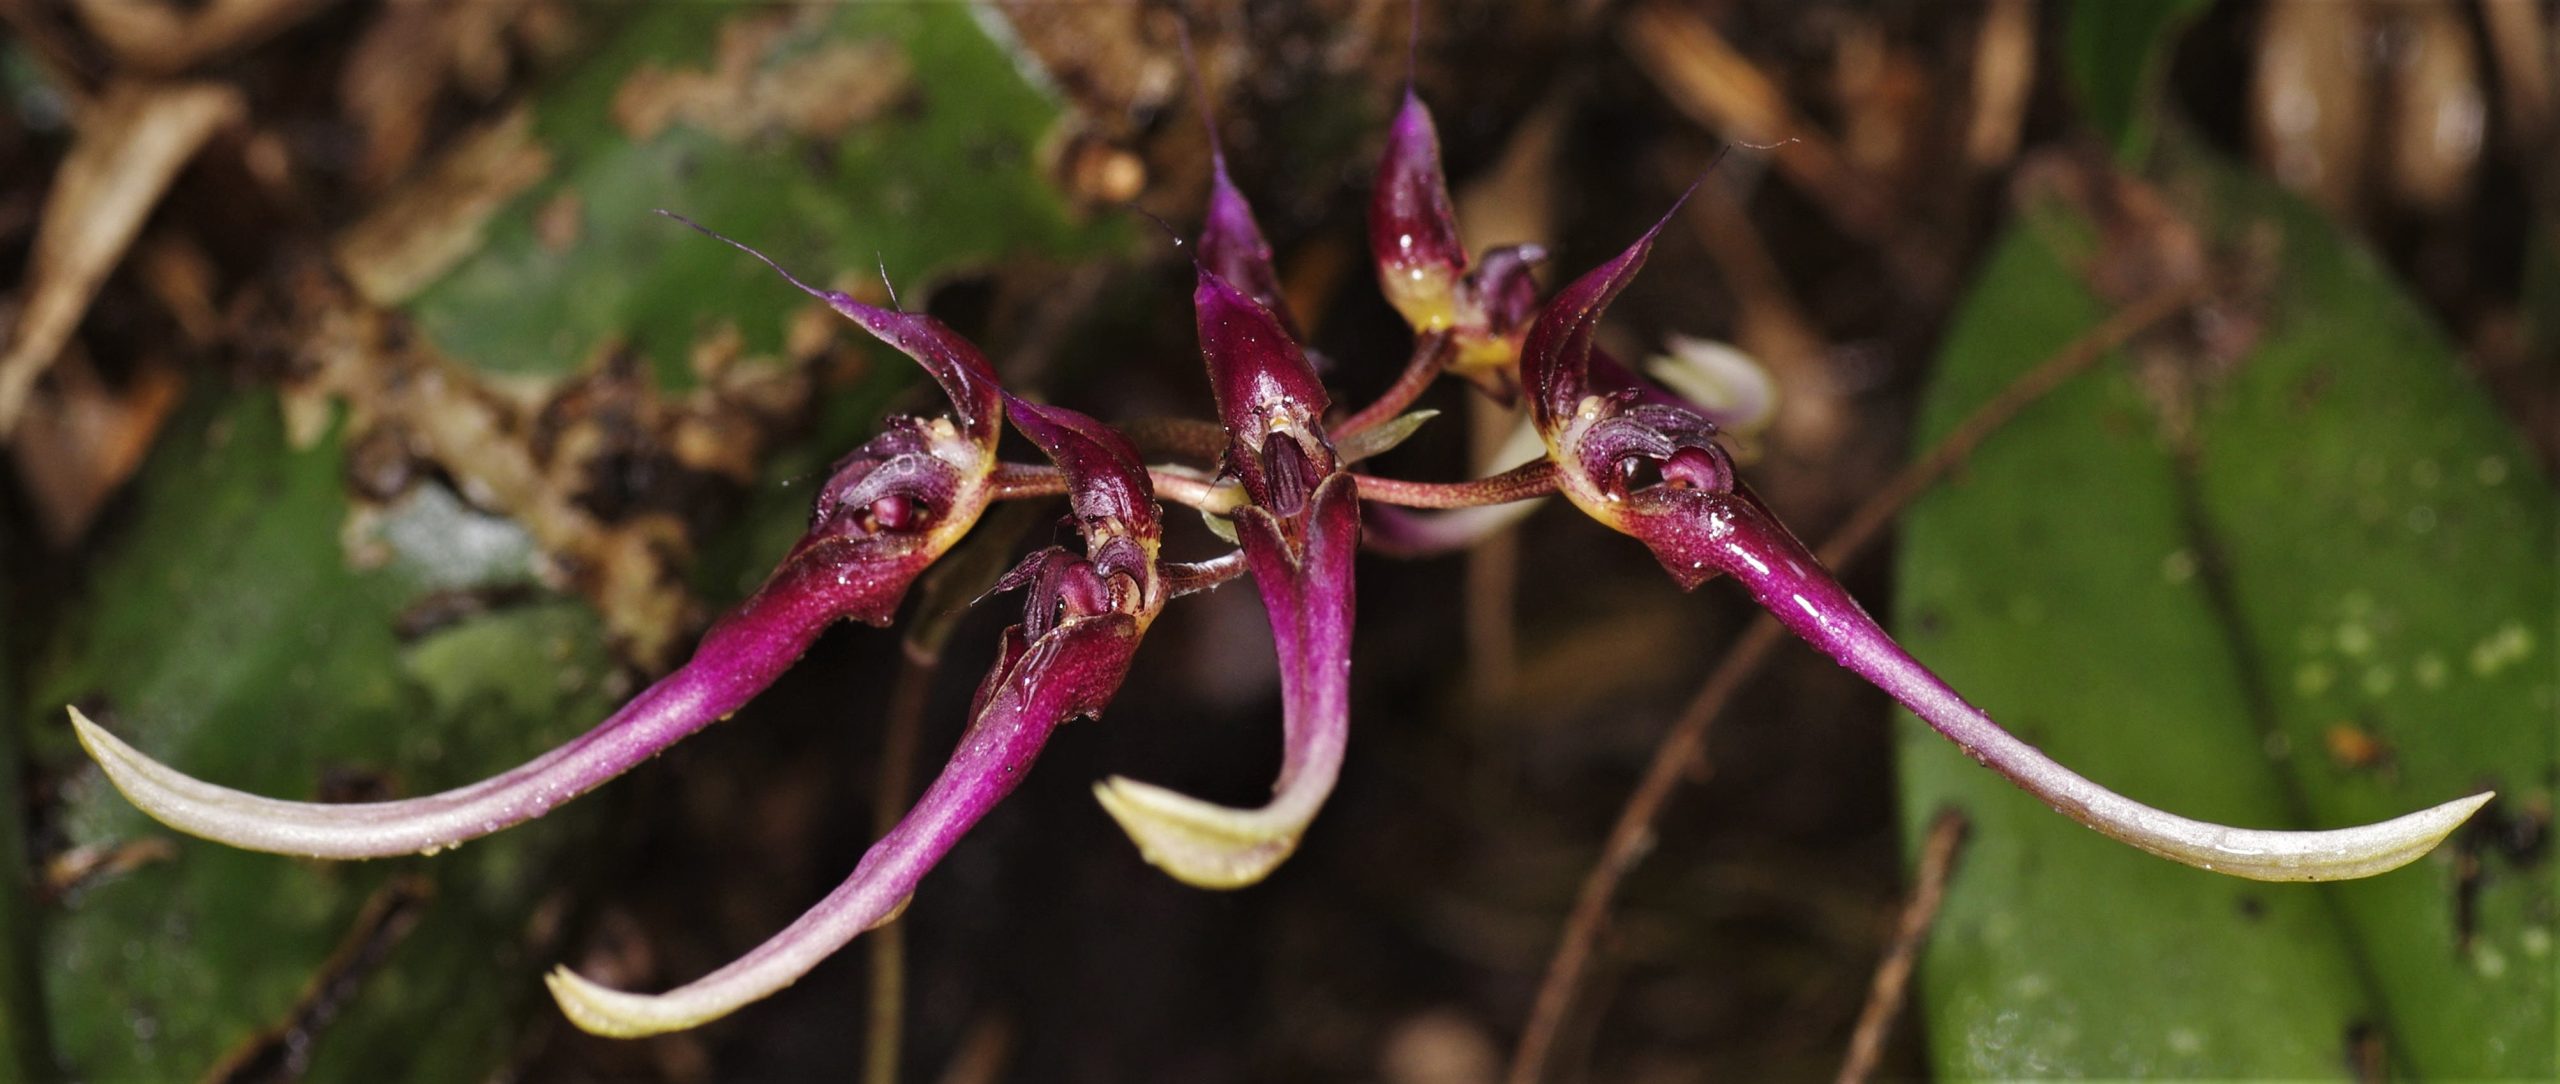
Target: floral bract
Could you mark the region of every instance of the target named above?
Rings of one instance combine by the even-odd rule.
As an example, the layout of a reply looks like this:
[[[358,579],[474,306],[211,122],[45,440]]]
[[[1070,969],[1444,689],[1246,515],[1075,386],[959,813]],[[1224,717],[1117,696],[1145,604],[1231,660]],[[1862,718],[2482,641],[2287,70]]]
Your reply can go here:
[[[2424,855],[2491,796],[2476,794],[2376,825],[2312,832],[2241,829],[2185,819],[2107,791],[2009,734],[1897,646],[1742,482],[1722,437],[1725,417],[1656,386],[1593,346],[1596,323],[1642,266],[1660,226],[1541,304],[1530,272],[1544,253],[1522,245],[1471,258],[1459,241],[1430,112],[1409,90],[1393,122],[1370,204],[1369,238],[1384,294],[1417,333],[1412,365],[1379,401],[1339,414],[1300,341],[1263,236],[1219,156],[1199,251],[1193,316],[1226,442],[1212,468],[1147,467],[1121,433],[1087,415],[1009,394],[976,348],[931,317],[880,308],[783,277],[925,367],[949,401],[939,417],[898,417],[832,469],[805,532],[758,591],[706,633],[691,659],[586,734],[512,771],[441,794],[377,803],[319,804],[258,797],[197,780],[150,759],[72,709],[79,740],[135,805],[178,830],[248,849],[333,859],[431,853],[530,819],[626,771],[754,698],[839,619],[887,624],[912,582],[969,531],[992,500],[1066,496],[1079,545],[1034,552],[998,583],[1027,599],[976,696],[968,728],[938,778],[835,891],[751,953],[703,978],[661,995],[613,991],[559,968],[546,979],[570,1020],[598,1034],[629,1037],[692,1027],[783,989],[862,932],[894,917],[932,866],[1022,778],[1057,725],[1100,714],[1118,690],[1147,629],[1169,600],[1249,571],[1271,622],[1283,699],[1284,755],[1271,800],[1257,809],[1230,809],[1118,776],[1096,785],[1096,796],[1149,862],[1191,884],[1228,889],[1258,882],[1295,851],[1331,792],[1347,750],[1356,550],[1427,552],[1459,547],[1509,519],[1492,508],[1557,492],[1588,516],[1643,543],[1683,589],[1729,575],[1797,635],[1890,694],[1980,761],[2084,825],[2149,852],[2205,869],[2262,880],[2325,880],[2381,874]],[[1428,417],[1401,413],[1438,372],[1453,372],[1501,400],[1523,399],[1546,456],[1505,475],[1456,483],[1401,482],[1351,470]],[[1196,507],[1226,526],[1239,549],[1192,565],[1162,559],[1160,498]],[[1052,463],[1002,464],[996,446],[1007,417]]]

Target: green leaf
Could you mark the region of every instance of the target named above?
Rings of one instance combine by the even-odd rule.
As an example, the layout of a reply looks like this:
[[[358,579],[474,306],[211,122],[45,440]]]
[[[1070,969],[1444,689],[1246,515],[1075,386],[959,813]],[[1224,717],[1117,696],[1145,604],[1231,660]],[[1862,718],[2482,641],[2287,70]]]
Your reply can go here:
[[[533,140],[553,167],[491,222],[489,248],[421,294],[411,308],[429,337],[448,353],[488,372],[555,376],[580,370],[607,342],[623,342],[647,355],[663,387],[690,387],[689,349],[707,328],[734,323],[749,353],[778,354],[789,315],[809,303],[764,267],[653,213],[669,208],[755,246],[815,284],[869,290],[883,269],[915,294],[942,274],[1029,254],[1072,260],[1122,248],[1133,234],[1124,221],[1079,222],[1041,175],[1036,148],[1057,117],[1057,106],[1024,81],[1012,58],[985,36],[964,4],[829,4],[805,9],[692,3],[653,6],[540,105]],[[537,217],[573,206],[576,244],[544,244]],[[815,92],[875,102],[829,117],[823,101],[792,108],[790,98]],[[654,131],[633,121],[652,97],[684,105]],[[754,66],[724,75],[722,51],[748,48]],[[725,103],[713,92],[683,86],[732,85],[740,98]]]
[[[2139,161],[2149,150],[2154,126],[2149,113],[2175,36],[2208,8],[2212,0],[2075,0],[2066,15],[2065,72],[2079,100],[2083,114],[2124,162]]]
[[[1934,1060],[1950,1076],[2342,1077],[2376,1041],[2394,1073],[2426,1077],[2548,1076],[2553,1063],[2553,887],[2548,849],[2504,847],[2494,826],[2519,820],[2548,829],[2555,769],[2551,652],[2553,501],[2521,443],[2465,376],[2454,350],[2371,258],[2313,212],[2254,179],[2191,163],[2181,176],[2211,245],[2267,259],[2267,295],[2234,302],[2266,323],[2233,366],[2190,383],[2185,404],[2121,357],[2026,413],[1907,519],[1895,620],[1915,652],[2021,735],[2107,786],[2187,815],[2250,826],[2307,828],[2366,823],[2492,786],[2501,798],[2438,854],[2378,879],[2330,885],[2258,884],[2179,867],[2118,846],[2051,813],[1908,719],[1902,736],[1905,822],[1914,836],[1940,806],[1964,809],[1975,828],[1923,962],[1923,1000]],[[1950,332],[1920,428],[1926,442],[2105,314],[2077,278],[2093,225],[2044,208],[2001,241]]]

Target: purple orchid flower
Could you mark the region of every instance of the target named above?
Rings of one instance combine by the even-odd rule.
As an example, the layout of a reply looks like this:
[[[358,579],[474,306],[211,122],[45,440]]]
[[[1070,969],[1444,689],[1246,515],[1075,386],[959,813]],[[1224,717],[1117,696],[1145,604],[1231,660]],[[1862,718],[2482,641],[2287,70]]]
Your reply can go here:
[[[692,658],[579,738],[502,775],[442,793],[387,802],[336,804],[295,802],[257,796],[196,780],[142,754],[72,709],[79,739],[117,787],[141,809],[181,831],[248,849],[325,858],[365,858],[436,851],[528,820],[627,771],[677,741],[736,711],[785,672],[824,630],[842,618],[887,625],[913,580],[971,529],[990,499],[1003,409],[993,371],[975,348],[931,317],[885,310],[801,285],[868,331],[918,360],[942,387],[953,409],[946,417],[892,417],[881,434],[839,462],[815,499],[810,527],[758,592],[708,630]]]
[[[999,656],[976,694],[970,725],[941,773],[907,815],[870,849],[843,883],[795,922],[741,958],[701,979],[660,995],[633,994],[600,987],[562,966],[545,979],[569,1019],[592,1033],[626,1038],[694,1027],[785,988],[860,934],[895,917],[926,872],[1023,778],[1054,729],[1069,718],[1097,716],[1117,692],[1145,631],[1168,597],[1157,564],[1161,513],[1134,449],[1119,434],[1076,412],[1008,398],[1006,407],[1016,426],[1056,462],[1066,480],[1085,551],[1080,556],[1057,546],[1035,553],[999,582],[998,590],[1028,588],[1025,620],[1004,632]]]
[[[72,709],[80,741],[134,804],[177,829],[244,848],[336,859],[433,852],[526,820],[599,785],[748,702],[840,618],[886,624],[916,577],[968,532],[991,500],[1067,495],[1081,545],[1036,551],[996,585],[1027,597],[971,707],[971,724],[937,780],[832,893],[762,946],[705,977],[660,995],[613,991],[560,968],[545,980],[571,1021],[598,1034],[633,1037],[693,1026],[783,989],[859,934],[892,918],[927,872],[1020,779],[1059,724],[1099,713],[1118,691],[1145,631],[1169,600],[1251,571],[1274,634],[1283,695],[1284,756],[1271,801],[1256,809],[1225,808],[1120,776],[1096,785],[1096,796],[1149,862],[1194,885],[1228,888],[1257,882],[1293,853],[1335,786],[1347,745],[1355,561],[1366,503],[1378,547],[1420,554],[1462,547],[1517,515],[1503,506],[1559,491],[1588,515],[1643,542],[1685,589],[1728,573],[1794,632],[1895,697],[1981,761],[2087,826],[2170,859],[2254,879],[2311,880],[2369,876],[2415,860],[2491,797],[2478,794],[2380,824],[2323,832],[2256,831],[2190,821],[2106,791],[2010,735],[1898,647],[1740,481],[1714,415],[1651,384],[1594,347],[1596,323],[1641,266],[1661,225],[1541,306],[1530,271],[1544,254],[1527,246],[1493,250],[1472,266],[1456,232],[1430,113],[1408,88],[1373,193],[1369,231],[1383,289],[1418,333],[1413,363],[1378,401],[1328,423],[1332,401],[1301,343],[1265,238],[1217,152],[1193,299],[1200,344],[1226,439],[1213,467],[1146,467],[1122,434],[1084,414],[1010,396],[978,350],[939,322],[812,288],[752,249],[736,246],[924,366],[950,400],[945,416],[890,418],[884,432],[835,465],[804,535],[756,594],[708,631],[693,657],[585,735],[500,776],[435,795],[378,803],[316,804],[259,797],[205,783],[149,759]],[[1445,485],[1375,477],[1353,470],[1430,417],[1404,409],[1444,369],[1508,401],[1522,393],[1546,456],[1495,476]],[[1230,524],[1238,551],[1192,565],[1162,560],[1160,495]],[[1006,416],[1055,466],[1000,464],[996,445]]]
[[[1055,461],[1084,539],[1082,556],[1054,547],[1031,556],[998,586],[1029,588],[1025,621],[1007,631],[957,752],[909,815],[872,848],[844,884],[777,936],[728,967],[664,995],[639,995],[604,989],[561,968],[546,979],[566,1014],[583,1028],[604,1035],[637,1036],[694,1026],[782,989],[859,933],[891,917],[925,872],[1016,783],[1056,726],[1071,717],[1096,715],[1119,687],[1142,635],[1170,594],[1157,565],[1161,518],[1148,474],[1125,438],[1083,414],[1006,397],[977,349],[932,318],[878,309],[839,293],[814,290],[776,265],[785,278],[924,364],[953,402],[947,418],[890,418],[885,432],[842,461],[815,502],[812,526],[758,593],[709,631],[692,659],[585,735],[505,775],[441,794],[381,803],[321,804],[264,798],[204,783],[151,760],[71,709],[80,738],[114,783],[143,810],[179,830],[249,849],[337,859],[434,852],[537,816],[606,781],[741,706],[784,672],[825,628],[844,617],[885,625],[914,579],[969,529],[996,491],[996,443],[1004,415]]]
[[[1321,424],[1330,399],[1281,312],[1237,284],[1276,281],[1258,225],[1220,165],[1204,234],[1194,302],[1199,338],[1222,423],[1230,439],[1224,460],[1250,500],[1232,512],[1235,533],[1262,597],[1275,638],[1282,680],[1284,757],[1271,802],[1253,811],[1214,805],[1149,784],[1116,777],[1096,786],[1096,796],[1153,865],[1196,887],[1233,888],[1258,882],[1293,852],[1337,781],[1347,742],[1354,557],[1361,537],[1357,487]],[[1234,280],[1211,265],[1212,258],[1226,264]]]
[[[1383,294],[1418,334],[1447,333],[1453,346],[1446,366],[1506,402],[1517,392],[1513,372],[1521,334],[1537,308],[1536,267],[1547,253],[1537,245],[1516,245],[1488,250],[1482,263],[1471,268],[1443,173],[1436,125],[1428,108],[1409,85],[1389,130],[1387,146],[1373,185],[1368,218],[1369,242]]]
[[[2154,854],[2200,868],[2258,880],[2336,880],[2380,874],[2421,857],[2494,795],[2480,793],[2377,824],[2327,831],[2275,831],[2235,828],[2184,818],[2123,797],[2073,772],[1999,726],[1903,650],[1739,480],[1711,421],[1683,407],[1608,388],[1592,370],[1594,329],[1604,310],[1640,269],[1662,225],[1658,223],[1624,252],[1558,292],[1527,336],[1521,363],[1530,414],[1557,467],[1558,488],[1585,514],[1644,543],[1684,589],[1729,573],[1791,631],[1883,690],[1983,763],[2086,827]]]

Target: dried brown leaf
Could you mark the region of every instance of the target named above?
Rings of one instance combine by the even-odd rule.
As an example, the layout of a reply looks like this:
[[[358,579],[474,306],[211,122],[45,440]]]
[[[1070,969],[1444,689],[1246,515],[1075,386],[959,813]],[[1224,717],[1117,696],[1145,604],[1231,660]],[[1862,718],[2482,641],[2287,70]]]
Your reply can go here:
[[[80,0],[76,4],[84,22],[126,68],[157,75],[173,75],[189,69],[206,59],[257,44],[312,15],[327,4],[326,0]]]
[[[206,82],[167,84],[126,82],[109,86],[78,118],[78,133],[48,195],[26,278],[33,285],[14,340],[0,360],[0,439],[16,431],[36,380],[63,349],[109,272],[118,264],[180,169],[215,132],[242,119],[246,107],[239,93],[228,86]]]
[[[425,173],[386,196],[377,209],[339,235],[335,248],[340,268],[372,304],[391,306],[407,301],[482,246],[487,225],[516,196],[546,177],[553,166],[550,154],[534,140],[532,113],[521,108],[460,141]]]

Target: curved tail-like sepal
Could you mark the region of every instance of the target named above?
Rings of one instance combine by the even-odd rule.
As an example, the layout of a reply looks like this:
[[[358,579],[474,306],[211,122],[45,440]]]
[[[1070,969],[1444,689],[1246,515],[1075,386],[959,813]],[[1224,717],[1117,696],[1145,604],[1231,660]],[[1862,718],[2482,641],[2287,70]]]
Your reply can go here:
[[[1334,474],[1315,489],[1298,547],[1284,537],[1281,521],[1258,508],[1241,509],[1235,524],[1273,629],[1281,669],[1284,703],[1284,760],[1271,803],[1254,810],[1233,809],[1204,802],[1152,785],[1116,777],[1096,786],[1096,797],[1138,846],[1146,860],[1186,883],[1209,888],[1236,888],[1258,882],[1287,858],[1324,804],[1337,778],[1347,742],[1350,640],[1353,621],[1352,566],[1360,535],[1356,486],[1348,474]]]
[[[644,994],[612,990],[558,967],[545,981],[571,1022],[591,1033],[613,1037],[638,1037],[695,1027],[780,991],[862,933],[894,918],[922,878],[963,835],[1021,780],[1054,729],[1067,718],[1098,712],[1115,690],[1139,639],[1135,622],[1125,614],[1110,614],[1065,624],[1025,647],[1018,628],[1009,632],[1006,671],[991,678],[985,703],[941,773],[908,814],[869,850],[846,881],[797,920],[748,954],[702,978],[665,993]]]
[[[736,710],[778,677],[843,610],[810,598],[769,589],[708,634],[692,659],[582,736],[506,773],[442,793],[401,800],[361,803],[312,803],[263,797],[198,780],[145,755],[106,731],[73,706],[69,713],[79,739],[116,787],[145,812],[179,831],[246,849],[291,855],[343,859],[429,853],[532,819],[626,771],[682,738]]]
[[[1747,490],[1698,497],[1704,536],[1713,539],[1722,569],[1746,586],[1761,605],[1803,638],[1888,693],[1977,760],[2087,827],[2152,854],[2202,869],[2267,882],[2358,879],[2387,872],[2424,856],[2494,796],[2485,791],[2382,822],[2332,830],[2290,831],[2237,828],[2186,818],[2137,802],[2072,771],[1998,725],[1897,645],[1795,538]]]

